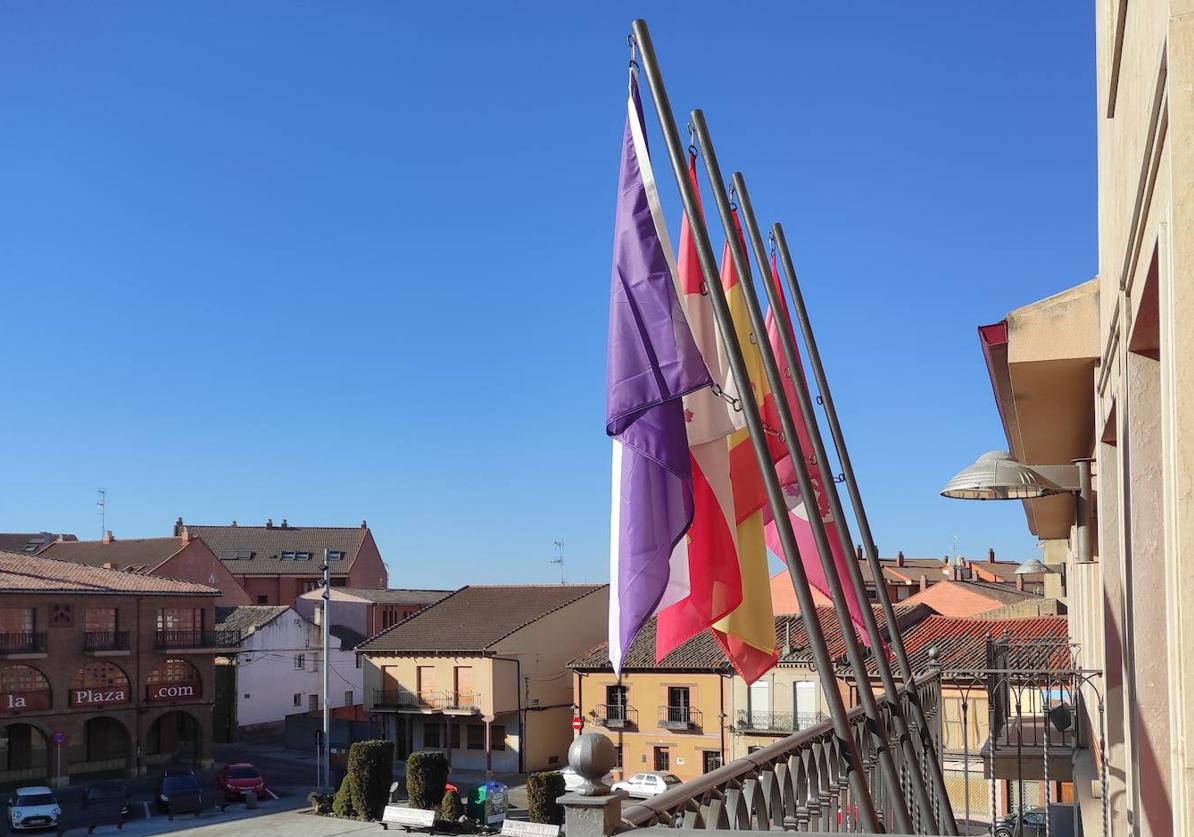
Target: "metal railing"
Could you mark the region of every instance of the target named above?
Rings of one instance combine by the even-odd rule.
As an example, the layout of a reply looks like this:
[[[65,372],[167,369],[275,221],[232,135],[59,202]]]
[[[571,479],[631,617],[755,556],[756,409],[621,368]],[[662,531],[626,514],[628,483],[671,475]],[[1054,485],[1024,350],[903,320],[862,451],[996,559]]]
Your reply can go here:
[[[480,710],[480,693],[474,692],[440,691],[433,690],[417,692],[399,687],[374,689],[373,705],[377,707],[406,709],[424,711],[455,711],[476,712]]]
[[[125,631],[89,631],[84,633],[83,642],[84,652],[125,650],[129,650],[129,633]]]
[[[695,829],[751,830],[858,831],[843,742],[838,740],[829,721],[820,722],[699,777],[683,783],[645,801],[625,802],[622,812],[623,826],[631,828],[661,827]],[[879,773],[879,761],[862,707],[855,707],[847,713],[852,735],[864,758],[864,777],[878,812],[889,822],[892,800],[886,798],[886,785]],[[934,671],[915,683],[915,697],[923,708],[930,729],[913,731],[915,740],[931,742],[932,751],[922,750],[918,764],[905,764],[903,769],[927,772],[930,759],[940,760],[938,717],[940,705],[940,678]],[[932,833],[936,811],[919,811],[916,796],[908,789],[904,803],[910,808],[919,833]],[[880,705],[889,736],[895,732],[890,703],[881,697]],[[906,689],[899,696],[906,705],[914,698]]]
[[[633,707],[621,704],[598,704],[595,708],[595,723],[610,729],[621,729],[638,726],[638,711]]]
[[[42,652],[46,651],[46,632],[5,632],[0,634],[0,654]]]
[[[175,650],[226,647],[236,646],[240,640],[240,631],[193,629],[159,629],[156,633],[156,648],[160,650]]]
[[[828,719],[824,713],[815,712],[786,713],[751,709],[753,710],[739,710],[734,731],[741,733],[790,733],[809,728]]]
[[[702,727],[703,716],[700,710],[689,706],[659,706],[658,724],[659,728],[674,730],[684,730]]]

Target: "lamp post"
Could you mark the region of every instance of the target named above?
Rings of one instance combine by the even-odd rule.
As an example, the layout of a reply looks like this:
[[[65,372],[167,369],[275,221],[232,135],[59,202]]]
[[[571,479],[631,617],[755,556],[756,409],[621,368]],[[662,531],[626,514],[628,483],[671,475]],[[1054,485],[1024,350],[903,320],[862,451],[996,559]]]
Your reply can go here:
[[[322,568],[322,641],[323,669],[322,673],[323,709],[322,727],[323,735],[323,749],[321,756],[325,786],[330,789],[333,784],[330,773],[330,733],[331,729],[330,702],[330,670],[331,662],[329,652],[330,640],[330,576],[329,549],[325,548]]]
[[[1070,464],[1056,465],[1024,465],[1005,451],[991,451],[980,456],[976,462],[956,474],[941,491],[941,496],[957,499],[982,500],[1030,500],[1048,496],[1069,493],[1075,495],[1076,550],[1078,563],[1094,562],[1089,527],[1089,515],[1091,495],[1091,458],[1075,459]]]

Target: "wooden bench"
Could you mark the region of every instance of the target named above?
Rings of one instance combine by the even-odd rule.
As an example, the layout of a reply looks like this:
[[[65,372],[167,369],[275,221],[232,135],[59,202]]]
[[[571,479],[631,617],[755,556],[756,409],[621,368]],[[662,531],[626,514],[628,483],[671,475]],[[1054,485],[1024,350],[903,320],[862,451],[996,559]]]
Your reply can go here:
[[[392,825],[402,828],[407,832],[418,831],[430,834],[434,833],[433,828],[436,817],[436,812],[431,810],[416,809],[390,804],[385,807],[380,823],[386,831]]]
[[[500,833],[504,837],[559,837],[561,829],[560,825],[543,824],[504,819]]]

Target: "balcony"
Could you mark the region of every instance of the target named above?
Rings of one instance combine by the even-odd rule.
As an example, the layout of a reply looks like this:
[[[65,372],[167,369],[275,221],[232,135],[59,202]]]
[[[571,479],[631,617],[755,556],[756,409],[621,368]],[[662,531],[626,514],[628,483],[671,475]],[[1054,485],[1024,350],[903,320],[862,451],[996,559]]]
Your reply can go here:
[[[785,713],[751,709],[738,712],[737,721],[732,731],[741,734],[788,734],[812,727],[827,720],[827,716],[818,712]]]
[[[699,710],[689,706],[659,706],[658,726],[663,729],[685,731],[702,727],[702,714]]]
[[[638,713],[635,708],[620,704],[597,704],[594,717],[596,723],[609,729],[617,729],[634,728],[638,726]]]
[[[129,633],[125,631],[89,631],[84,633],[83,640],[83,650],[85,654],[100,655],[127,655],[129,651]]]
[[[15,658],[44,657],[46,653],[46,632],[5,632],[0,634],[0,657]]]
[[[373,708],[394,709],[403,712],[426,714],[436,713],[470,715],[480,712],[480,694],[476,692],[467,692],[428,690],[417,692],[399,687],[392,687],[373,690]]]
[[[239,631],[219,631],[200,629],[173,629],[163,630],[159,629],[156,634],[155,647],[161,651],[207,653],[216,653],[224,649],[237,646],[240,640]]]

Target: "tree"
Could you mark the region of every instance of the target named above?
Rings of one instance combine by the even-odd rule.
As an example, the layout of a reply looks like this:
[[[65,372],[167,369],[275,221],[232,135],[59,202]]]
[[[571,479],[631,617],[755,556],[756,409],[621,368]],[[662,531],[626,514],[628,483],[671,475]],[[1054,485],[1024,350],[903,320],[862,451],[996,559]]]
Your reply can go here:
[[[445,754],[440,752],[415,752],[407,758],[407,774],[406,778],[409,807],[429,810],[438,809],[444,796],[449,770],[448,760]]]

